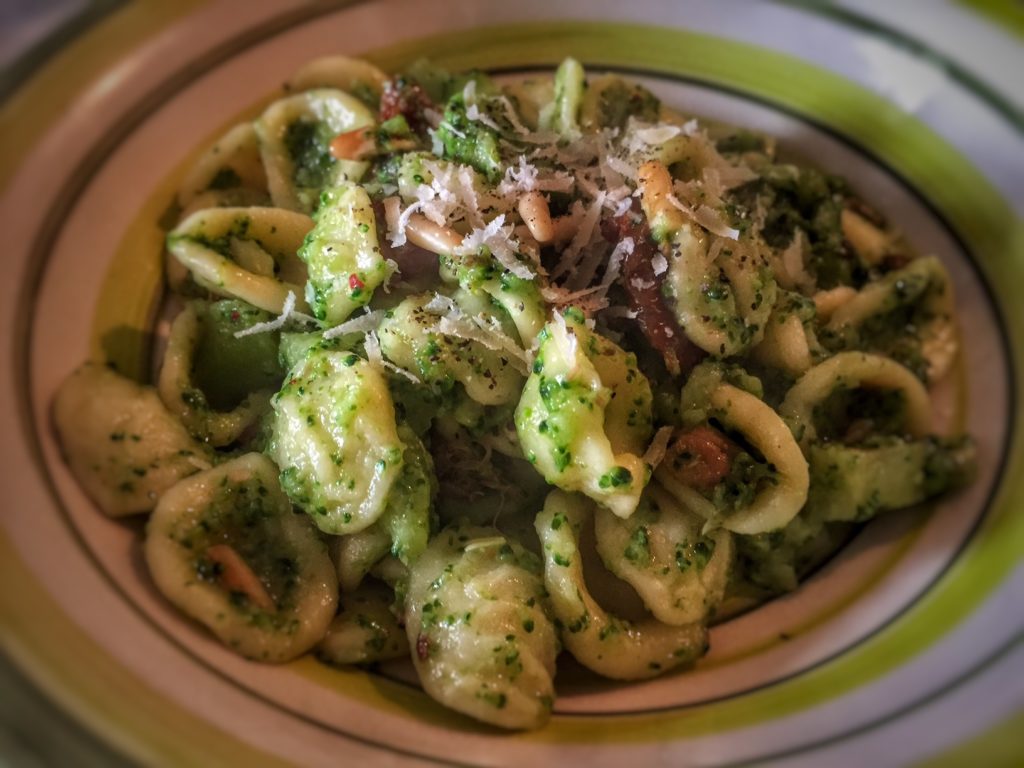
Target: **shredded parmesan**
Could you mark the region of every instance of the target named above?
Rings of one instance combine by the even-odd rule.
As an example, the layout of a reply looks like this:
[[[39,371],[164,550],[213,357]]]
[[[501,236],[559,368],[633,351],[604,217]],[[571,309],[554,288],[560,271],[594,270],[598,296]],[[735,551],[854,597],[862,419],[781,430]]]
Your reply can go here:
[[[562,256],[553,274],[556,278],[570,273],[578,263],[578,257],[580,253],[591,241],[598,223],[603,205],[605,193],[600,191],[592,204],[586,209],[578,228],[569,245],[563,252]]]
[[[467,134],[457,129],[448,122],[443,120],[438,126],[444,128],[457,137],[465,139]]]
[[[701,205],[695,210],[681,201],[673,194],[669,193],[665,197],[672,205],[684,213],[693,221],[714,234],[734,240],[739,240],[739,230],[729,227],[724,221],[719,213],[705,205]]]
[[[387,227],[387,235],[392,247],[403,246],[407,241],[405,230],[411,217],[424,206],[421,201],[410,204],[405,210],[401,210],[401,200],[397,197],[390,197],[384,200],[385,216]]]
[[[647,146],[660,146],[681,133],[682,129],[678,126],[669,124],[660,124],[634,129],[631,135]]]
[[[621,270],[621,266],[626,257],[632,254],[635,248],[635,243],[634,239],[630,237],[626,237],[617,244],[609,256],[606,270],[601,283],[601,287],[606,290],[615,281],[619,275]]]
[[[290,319],[306,323],[317,323],[316,319],[307,315],[295,311],[296,297],[294,291],[289,291],[283,305],[281,314],[273,320],[254,324],[233,334],[235,338],[242,338],[247,336],[281,330]]]
[[[362,333],[375,330],[384,316],[384,310],[375,310],[348,320],[325,331],[323,335],[323,339],[333,339],[351,333]]]
[[[420,379],[410,372],[396,365],[385,359],[382,353],[378,336],[374,330],[365,331],[364,340],[364,348],[368,362],[376,367],[392,371],[408,379],[414,383],[419,384],[423,383]]]
[[[443,142],[438,133],[438,131],[433,128],[428,128],[427,132],[431,142],[431,153],[440,158],[444,153],[444,147]],[[437,126],[440,127],[440,121]]]
[[[464,237],[461,245],[454,249],[453,253],[460,256],[475,255],[485,246],[494,258],[507,270],[518,277],[528,280],[534,278],[534,273],[515,256],[520,244],[511,237],[513,225],[505,225],[505,214],[500,214],[483,228],[475,228]]]
[[[541,176],[538,168],[527,160],[525,156],[520,156],[517,165],[511,165],[507,168],[503,178],[496,188],[497,193],[504,198],[518,197],[519,194],[533,191],[552,192],[570,192],[575,184],[571,176],[563,171],[556,171],[548,175]]]

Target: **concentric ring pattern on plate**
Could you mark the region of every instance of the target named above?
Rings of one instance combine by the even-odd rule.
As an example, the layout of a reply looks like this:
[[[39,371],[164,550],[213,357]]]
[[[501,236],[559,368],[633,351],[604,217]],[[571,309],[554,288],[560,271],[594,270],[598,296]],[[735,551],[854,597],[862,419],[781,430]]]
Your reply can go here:
[[[1020,582],[1021,524],[1011,514],[1021,501],[1016,349],[1020,349],[1021,307],[1009,299],[1021,285],[1020,221],[980,173],[936,134],[936,130],[847,78],[830,73],[821,64],[844,72],[840,52],[857,50],[847,29],[794,10],[765,5],[753,13],[765,23],[785,21],[820,40],[834,40],[835,62],[816,64],[732,40],[726,10],[709,11],[705,5],[640,3],[628,9],[631,22],[662,21],[661,27],[567,22],[538,2],[483,13],[475,5],[438,2],[429,13],[411,4],[315,6],[281,12],[267,5],[241,25],[224,6],[212,5],[154,37],[107,75],[117,88],[92,88],[39,144],[10,189],[41,202],[7,229],[29,248],[20,256],[14,339],[3,339],[15,368],[25,446],[18,446],[27,503],[6,516],[4,548],[26,586],[23,596],[5,595],[4,609],[30,627],[44,625],[81,640],[80,664],[107,671],[119,683],[103,692],[86,669],[55,671],[50,638],[28,648],[32,630],[5,632],[10,650],[43,683],[77,709],[100,707],[90,721],[130,753],[186,758],[194,750],[250,749],[253,762],[273,755],[316,764],[344,752],[350,759],[372,756],[474,763],[625,759],[721,764],[776,755],[796,761],[883,745],[897,763],[920,757],[973,734],[1011,714],[1018,691],[1011,684],[975,703],[977,683],[1005,669],[1020,669],[1016,613],[1005,610]],[[643,78],[668,101],[697,113],[763,128],[815,163],[846,175],[906,229],[920,249],[939,254],[955,274],[966,342],[960,380],[939,398],[943,419],[963,423],[980,440],[983,472],[970,490],[925,512],[891,516],[871,526],[798,593],[715,629],[713,654],[693,674],[623,688],[570,686],[548,730],[510,739],[438,710],[417,690],[385,675],[327,670],[312,662],[254,669],[172,613],[154,594],[139,561],[137,530],[100,518],[63,470],[47,426],[47,400],[60,379],[81,357],[112,356],[127,371],[142,372],[159,281],[159,232],[155,224],[188,157],[235,119],[253,114],[290,71],[310,57],[333,51],[366,52],[387,66],[426,54],[453,66],[514,70],[548,67],[568,52],[596,68],[617,68]],[[984,103],[951,88],[992,140],[1019,142]],[[960,697],[973,704],[947,731],[926,734],[928,712]],[[191,735],[186,744],[169,743],[159,722],[175,722]],[[66,158],[60,178],[30,175]],[[908,722],[918,738],[912,743],[892,735]],[[594,4],[597,17],[624,14],[610,5]],[[131,695],[140,708],[131,713],[115,695]],[[943,112],[945,91],[931,97]],[[963,138],[938,120],[946,137]]]

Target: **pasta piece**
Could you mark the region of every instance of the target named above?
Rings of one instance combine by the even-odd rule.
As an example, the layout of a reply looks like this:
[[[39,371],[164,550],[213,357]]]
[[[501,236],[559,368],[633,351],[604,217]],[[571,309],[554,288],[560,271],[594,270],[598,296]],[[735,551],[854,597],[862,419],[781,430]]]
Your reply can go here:
[[[648,486],[636,513],[624,521],[600,507],[595,514],[596,548],[606,568],[635,589],[650,612],[662,623],[678,626],[710,619],[723,599],[734,557],[732,536],[726,529],[718,529],[702,536],[703,519],[683,506],[655,482]]]
[[[289,292],[297,297],[299,311],[307,312],[308,308],[302,298],[307,275],[305,266],[296,254],[306,234],[313,226],[312,220],[303,215],[275,208],[219,208],[200,211],[190,216],[167,236],[167,250],[189,270],[198,284],[216,294],[240,299],[256,307],[275,314],[282,313]]]
[[[180,480],[210,465],[214,457],[206,446],[196,441],[163,405],[153,387],[143,387],[104,366],[87,362],[64,380],[54,397],[53,420],[63,453],[78,483],[105,514],[114,517],[148,512],[154,508],[161,494]]]
[[[578,662],[602,676],[622,680],[646,679],[694,661],[707,651],[707,631],[704,624],[697,622],[676,626],[665,624],[653,619],[640,622],[630,622],[609,614],[596,603],[585,585],[579,547],[580,529],[590,519],[592,504],[583,497],[556,490],[550,493],[535,523],[544,551],[545,584],[551,609],[561,629],[562,642]]]
[[[776,282],[762,255],[746,244],[738,244],[705,253],[697,238],[687,226],[676,231],[669,246],[663,246],[669,263],[666,286],[677,320],[689,339],[706,352],[723,357],[742,354],[760,342],[777,297]]]
[[[695,222],[696,215],[684,210],[672,193],[672,181],[665,164],[651,160],[638,170],[638,187],[642,194],[642,205],[654,238],[661,243],[662,252],[669,265],[663,289],[678,322],[688,338],[705,352],[723,357],[742,354],[760,341],[777,297],[777,285],[765,258],[757,248],[746,242],[735,242],[725,246],[723,240],[710,241],[706,229]]]
[[[254,124],[261,143],[261,151],[270,193],[276,206],[308,214],[317,208],[321,189],[349,181],[358,181],[369,166],[366,162],[334,159],[329,150],[330,141],[339,134],[375,124],[374,116],[362,102],[340,90],[319,88],[275,101]]]
[[[323,88],[335,89],[352,94],[366,103],[375,105],[382,93],[387,77],[379,68],[364,60],[338,55],[317,58],[307,63],[286,81],[285,90],[292,92],[297,92]]]
[[[492,528],[458,527],[440,532],[411,569],[406,604],[406,629],[420,683],[431,697],[449,707],[477,719],[508,729],[538,728],[550,718],[554,695],[553,679],[558,646],[556,631],[543,610],[544,587],[536,557]]]
[[[525,454],[547,481],[567,491],[580,491],[624,518],[633,514],[650,473],[641,457],[652,434],[652,397],[649,383],[637,367],[635,356],[586,328],[578,312],[571,309],[546,326],[540,336],[542,340],[515,415],[517,432]]]
[[[248,658],[277,663],[296,658],[323,638],[337,606],[337,580],[325,547],[309,520],[293,513],[291,504],[278,485],[275,465],[262,454],[250,453],[180,482],[163,495],[147,526],[144,556],[156,586],[177,607],[210,629],[225,645]]]
[[[192,435],[213,446],[226,446],[236,441],[266,413],[273,387],[282,375],[277,365],[275,340],[268,334],[234,338],[230,331],[269,319],[266,314],[234,300],[213,305],[203,302],[192,302],[177,316],[172,325],[158,383],[158,392],[166,407],[178,416]]]
[[[763,365],[779,369],[794,378],[798,377],[813,365],[814,359],[822,353],[813,328],[817,312],[814,302],[794,293],[782,292],[766,325],[763,339],[751,351],[751,356]]]
[[[889,358],[858,352],[842,352],[809,369],[787,393],[778,412],[788,420],[802,445],[807,446],[817,439],[817,428],[814,422],[814,411],[837,389],[866,388],[899,392],[903,398],[906,432],[915,437],[924,437],[931,429],[931,406],[927,391],[922,383],[911,371]]]
[[[246,187],[227,189],[210,189],[193,196],[188,204],[182,208],[178,221],[180,223],[197,211],[213,208],[242,207],[267,207],[271,205],[269,194],[264,190],[257,190]],[[171,260],[167,263],[181,265],[175,260]]]
[[[520,346],[526,349],[532,348],[546,321],[547,312],[542,295],[535,281],[521,278],[504,269],[492,258],[478,256],[441,257],[441,276],[450,282],[456,282],[467,292],[486,295],[505,311],[515,327]]]
[[[832,312],[824,330],[843,338],[848,345],[869,350],[881,347],[884,352],[897,347],[892,337],[907,336],[906,327],[911,326],[913,340],[919,346],[925,362],[925,371],[928,381],[937,381],[947,373],[957,350],[952,283],[942,263],[934,255],[916,259],[904,268],[890,272],[880,280],[870,283]],[[886,320],[886,316],[900,310],[911,310],[910,319],[901,321],[893,319],[880,328],[878,322]]]
[[[329,626],[325,635],[316,648],[316,655],[319,660],[335,665],[368,664],[409,657],[410,649],[405,632],[390,609],[393,596],[386,588],[366,586],[351,594],[343,593],[340,599],[340,610]]]
[[[268,452],[281,469],[281,483],[290,500],[310,515],[319,528],[330,535],[363,531],[381,517],[386,507],[388,496],[402,470],[405,447],[397,433],[394,407],[383,375],[355,353],[315,348],[289,373],[283,388],[272,398],[271,439]]]
[[[657,97],[641,85],[629,82],[618,76],[609,74],[596,77],[589,81],[583,95],[580,110],[580,126],[585,131],[594,131],[603,128],[625,128],[630,118],[646,122],[654,122],[658,119],[660,103]]]
[[[523,379],[512,353],[520,350],[512,340],[473,321],[474,312],[463,313],[458,303],[444,297],[428,293],[407,298],[387,314],[379,329],[381,350],[388,360],[414,375],[443,396],[452,394],[457,383],[473,401],[488,406],[511,403],[520,391]],[[465,306],[472,298],[460,294],[457,299]]]
[[[381,526],[376,523],[359,532],[333,538],[330,543],[332,559],[335,563],[340,588],[343,594],[356,591],[374,566],[390,553],[391,543],[389,535]]]
[[[232,191],[245,190],[263,196],[267,195],[267,180],[262,161],[258,136],[252,124],[247,122],[234,126],[204,153],[180,183],[176,199],[181,208],[188,209],[195,198],[206,192],[222,193]]]
[[[343,591],[350,591],[359,585],[362,579],[379,560],[389,552],[406,565],[410,565],[426,548],[433,525],[433,499],[437,489],[432,460],[421,440],[408,426],[403,424],[398,427],[399,436],[405,446],[402,470],[389,492],[386,507],[380,519],[365,530],[341,538],[335,551],[339,578]]]
[[[385,511],[378,523],[388,534],[391,544],[391,553],[406,565],[411,565],[426,548],[432,528],[433,516],[433,500],[437,490],[437,481],[434,474],[432,460],[423,443],[413,430],[403,424],[398,426],[398,435],[405,447],[402,470],[391,489]]]
[[[666,465],[662,463],[657,473],[658,480],[683,504],[699,514],[715,509],[710,520],[736,533],[749,535],[782,528],[800,511],[806,501],[810,481],[807,463],[792,433],[776,411],[752,394],[729,383],[720,383],[709,394],[709,414],[726,428],[740,434],[761,456],[771,471],[770,481],[760,483],[752,500],[741,509],[722,515],[705,500],[699,501],[699,494],[674,478]]]
[[[770,594],[786,593],[797,588],[801,578],[830,555],[850,535],[850,526],[839,523],[825,523],[820,514],[820,508],[809,506],[780,530],[753,535],[735,537],[738,559],[744,566],[736,578]]]
[[[863,262],[870,266],[877,266],[891,250],[892,242],[891,236],[849,208],[844,208],[841,213],[841,225],[844,238],[850,243],[853,249]]]
[[[575,59],[567,58],[557,68],[554,79],[554,94],[553,101],[541,110],[539,117],[541,127],[555,132],[563,139],[572,140],[580,136],[579,120],[580,106],[586,86],[584,69]]]
[[[307,264],[308,276],[305,291],[306,299],[314,315],[328,326],[334,326],[346,320],[355,310],[368,304],[377,288],[388,280],[394,269],[384,260],[378,240],[376,222],[369,196],[361,187],[350,184],[326,189],[322,194],[321,205],[315,216],[315,226],[306,237],[297,255]]]
[[[847,446],[836,444],[812,445],[808,451],[813,480],[808,504],[826,521],[843,521],[864,522],[882,511],[904,508],[966,483],[973,474],[975,457],[973,443],[961,439],[947,440],[929,439],[910,442],[895,438],[867,446]]]

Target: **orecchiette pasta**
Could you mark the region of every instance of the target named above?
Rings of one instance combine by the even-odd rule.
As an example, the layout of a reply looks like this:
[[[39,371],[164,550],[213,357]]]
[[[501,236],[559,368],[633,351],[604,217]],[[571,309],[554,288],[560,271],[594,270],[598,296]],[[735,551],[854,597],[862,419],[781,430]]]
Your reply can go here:
[[[332,188],[323,192],[322,206],[315,215],[316,224],[306,238],[298,254],[307,265],[306,299],[316,317],[331,327],[347,319],[352,312],[368,303],[374,292],[390,275],[393,269],[385,260],[378,243],[376,222],[369,197],[362,188],[351,184]]]
[[[168,251],[188,269],[197,283],[216,294],[240,299],[266,311],[282,313],[289,292],[298,297],[299,310],[308,310],[303,299],[306,269],[296,252],[314,223],[304,215],[276,208],[216,208],[195,212],[168,235]]]
[[[599,606],[585,587],[578,541],[581,526],[590,519],[591,503],[582,497],[554,490],[548,497],[544,509],[536,518],[536,529],[544,550],[545,582],[554,615],[562,627],[562,641],[579,663],[606,677],[627,680],[649,678],[698,658],[705,650],[707,634],[705,625],[697,621],[677,626],[650,620],[634,623],[610,615]]]
[[[147,526],[145,555],[152,577],[163,594],[188,614],[204,624],[227,645],[249,658],[280,663],[306,652],[323,637],[337,606],[337,580],[325,547],[308,518],[293,514],[290,502],[278,486],[276,465],[260,454],[248,454],[179,482],[163,495]]]
[[[329,151],[330,140],[336,135],[373,124],[375,119],[366,106],[355,97],[337,89],[317,88],[275,101],[254,124],[258,134],[271,197],[277,207],[309,214],[316,208],[321,189],[346,181],[358,181],[366,170],[366,162],[335,159]]]
[[[646,379],[636,366],[635,358],[590,330],[574,316],[557,316],[546,328],[516,414],[517,431],[528,460],[536,466],[548,482],[569,491],[579,491],[603,504],[622,518],[632,514],[649,477],[649,469],[640,456],[651,432],[651,391]]]
[[[217,315],[230,327],[240,328],[243,317],[250,324],[267,321],[265,313],[251,310],[236,302],[224,302],[220,305],[190,304],[176,318],[172,326],[158,382],[158,392],[166,407],[177,415],[194,436],[213,446],[224,446],[236,442],[245,431],[251,429],[267,409],[273,390],[268,388],[280,378],[275,352],[272,348],[260,357],[262,342],[273,340],[256,337],[237,339],[230,337],[227,344],[203,343],[216,333]],[[214,407],[232,392],[205,392],[195,379],[196,372],[205,361],[197,357],[229,358],[228,365],[204,378],[224,381],[224,374],[233,367],[231,363],[243,366],[253,385],[237,403],[225,403],[225,409]]]
[[[316,649],[317,657],[325,662],[338,665],[367,664],[407,657],[410,650],[404,629],[391,610],[392,596],[383,588],[364,587],[359,589],[343,589],[338,615],[334,618]]]
[[[85,363],[64,381],[54,398],[53,419],[67,460],[77,480],[88,494],[107,515],[118,516],[147,512],[154,508],[161,495],[178,481],[208,466],[214,459],[207,447],[190,436],[183,425],[169,413],[152,387],[143,387],[101,365]]]
[[[307,511],[322,530],[336,534],[360,532],[379,519],[386,507],[388,495],[402,471],[405,447],[398,435],[393,404],[382,374],[352,352],[313,349],[288,375],[286,385],[273,397],[273,438],[268,452],[280,468],[282,485],[292,501]]]
[[[550,716],[554,695],[553,681],[558,644],[555,628],[543,609],[544,589],[537,558],[493,529],[458,527],[441,531],[411,569],[407,599],[406,628],[414,662],[425,690],[437,700],[486,722],[507,728],[526,728],[542,726]]]
[[[596,548],[608,570],[631,585],[638,593],[649,611],[662,623],[678,626],[706,620],[723,600],[733,561],[732,535],[726,529],[718,529],[705,535],[700,532],[705,522],[701,516],[690,511],[655,482],[648,486],[637,513],[624,520],[599,507],[595,514]]]
[[[789,420],[802,443],[812,442],[817,436],[814,414],[815,408],[837,389],[869,388],[879,390],[890,390],[901,394],[906,432],[915,437],[922,437],[928,433],[931,425],[931,409],[927,391],[922,383],[906,368],[889,358],[858,352],[842,352],[808,370],[787,393],[779,408],[779,413]]]

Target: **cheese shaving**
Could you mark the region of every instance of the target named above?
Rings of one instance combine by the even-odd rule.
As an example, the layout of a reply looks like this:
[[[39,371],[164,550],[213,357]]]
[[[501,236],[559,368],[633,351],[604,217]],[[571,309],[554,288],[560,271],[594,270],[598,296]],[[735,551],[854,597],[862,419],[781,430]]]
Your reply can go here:
[[[296,301],[296,296],[293,291],[289,291],[283,304],[281,314],[273,320],[253,324],[247,328],[234,333],[234,338],[240,338],[261,333],[280,331],[290,319],[305,323],[317,323],[316,319],[307,315],[295,311]]]
[[[439,125],[439,127],[442,127],[457,137],[465,139],[467,134],[457,129],[448,122],[443,120]]]
[[[635,248],[635,240],[631,237],[625,237],[615,247],[609,256],[606,270],[600,286],[606,290],[618,277],[620,273],[622,264],[627,256],[631,255]]]
[[[598,223],[605,196],[605,192],[599,192],[592,204],[586,209],[578,228],[569,245],[564,251],[558,265],[552,274],[556,278],[570,273],[578,262],[578,256],[585,246],[590,243]]]
[[[333,339],[351,333],[364,333],[368,331],[376,330],[385,313],[384,310],[375,310],[348,320],[323,332],[323,339]]]
[[[412,373],[396,365],[385,359],[382,353],[378,336],[375,331],[371,330],[366,332],[364,336],[364,348],[368,362],[373,365],[379,368],[389,370],[406,378],[417,385],[423,382]]]
[[[411,204],[404,210],[400,210],[400,202],[398,198],[392,197],[384,200],[386,221],[388,225],[387,235],[392,247],[403,246],[407,241],[405,230],[412,216],[423,208],[424,204],[421,200]]]
[[[572,177],[564,171],[556,171],[542,177],[538,168],[521,155],[518,160],[518,164],[507,168],[503,178],[496,188],[498,195],[507,198],[531,191],[554,192],[570,192],[575,184]]]
[[[634,129],[631,135],[647,146],[657,146],[663,144],[683,132],[679,126],[668,124],[657,125]]]
[[[505,214],[500,214],[483,228],[475,228],[463,238],[462,244],[453,250],[454,255],[467,256],[479,254],[481,248],[486,247],[493,257],[507,270],[518,277],[528,280],[534,278],[534,273],[515,256],[520,245],[511,236],[513,225],[505,225]]]
[[[684,213],[693,221],[714,234],[734,240],[738,240],[740,234],[739,230],[728,226],[723,220],[720,214],[706,205],[701,205],[695,210],[681,201],[673,194],[669,193],[665,197],[672,205]]]

